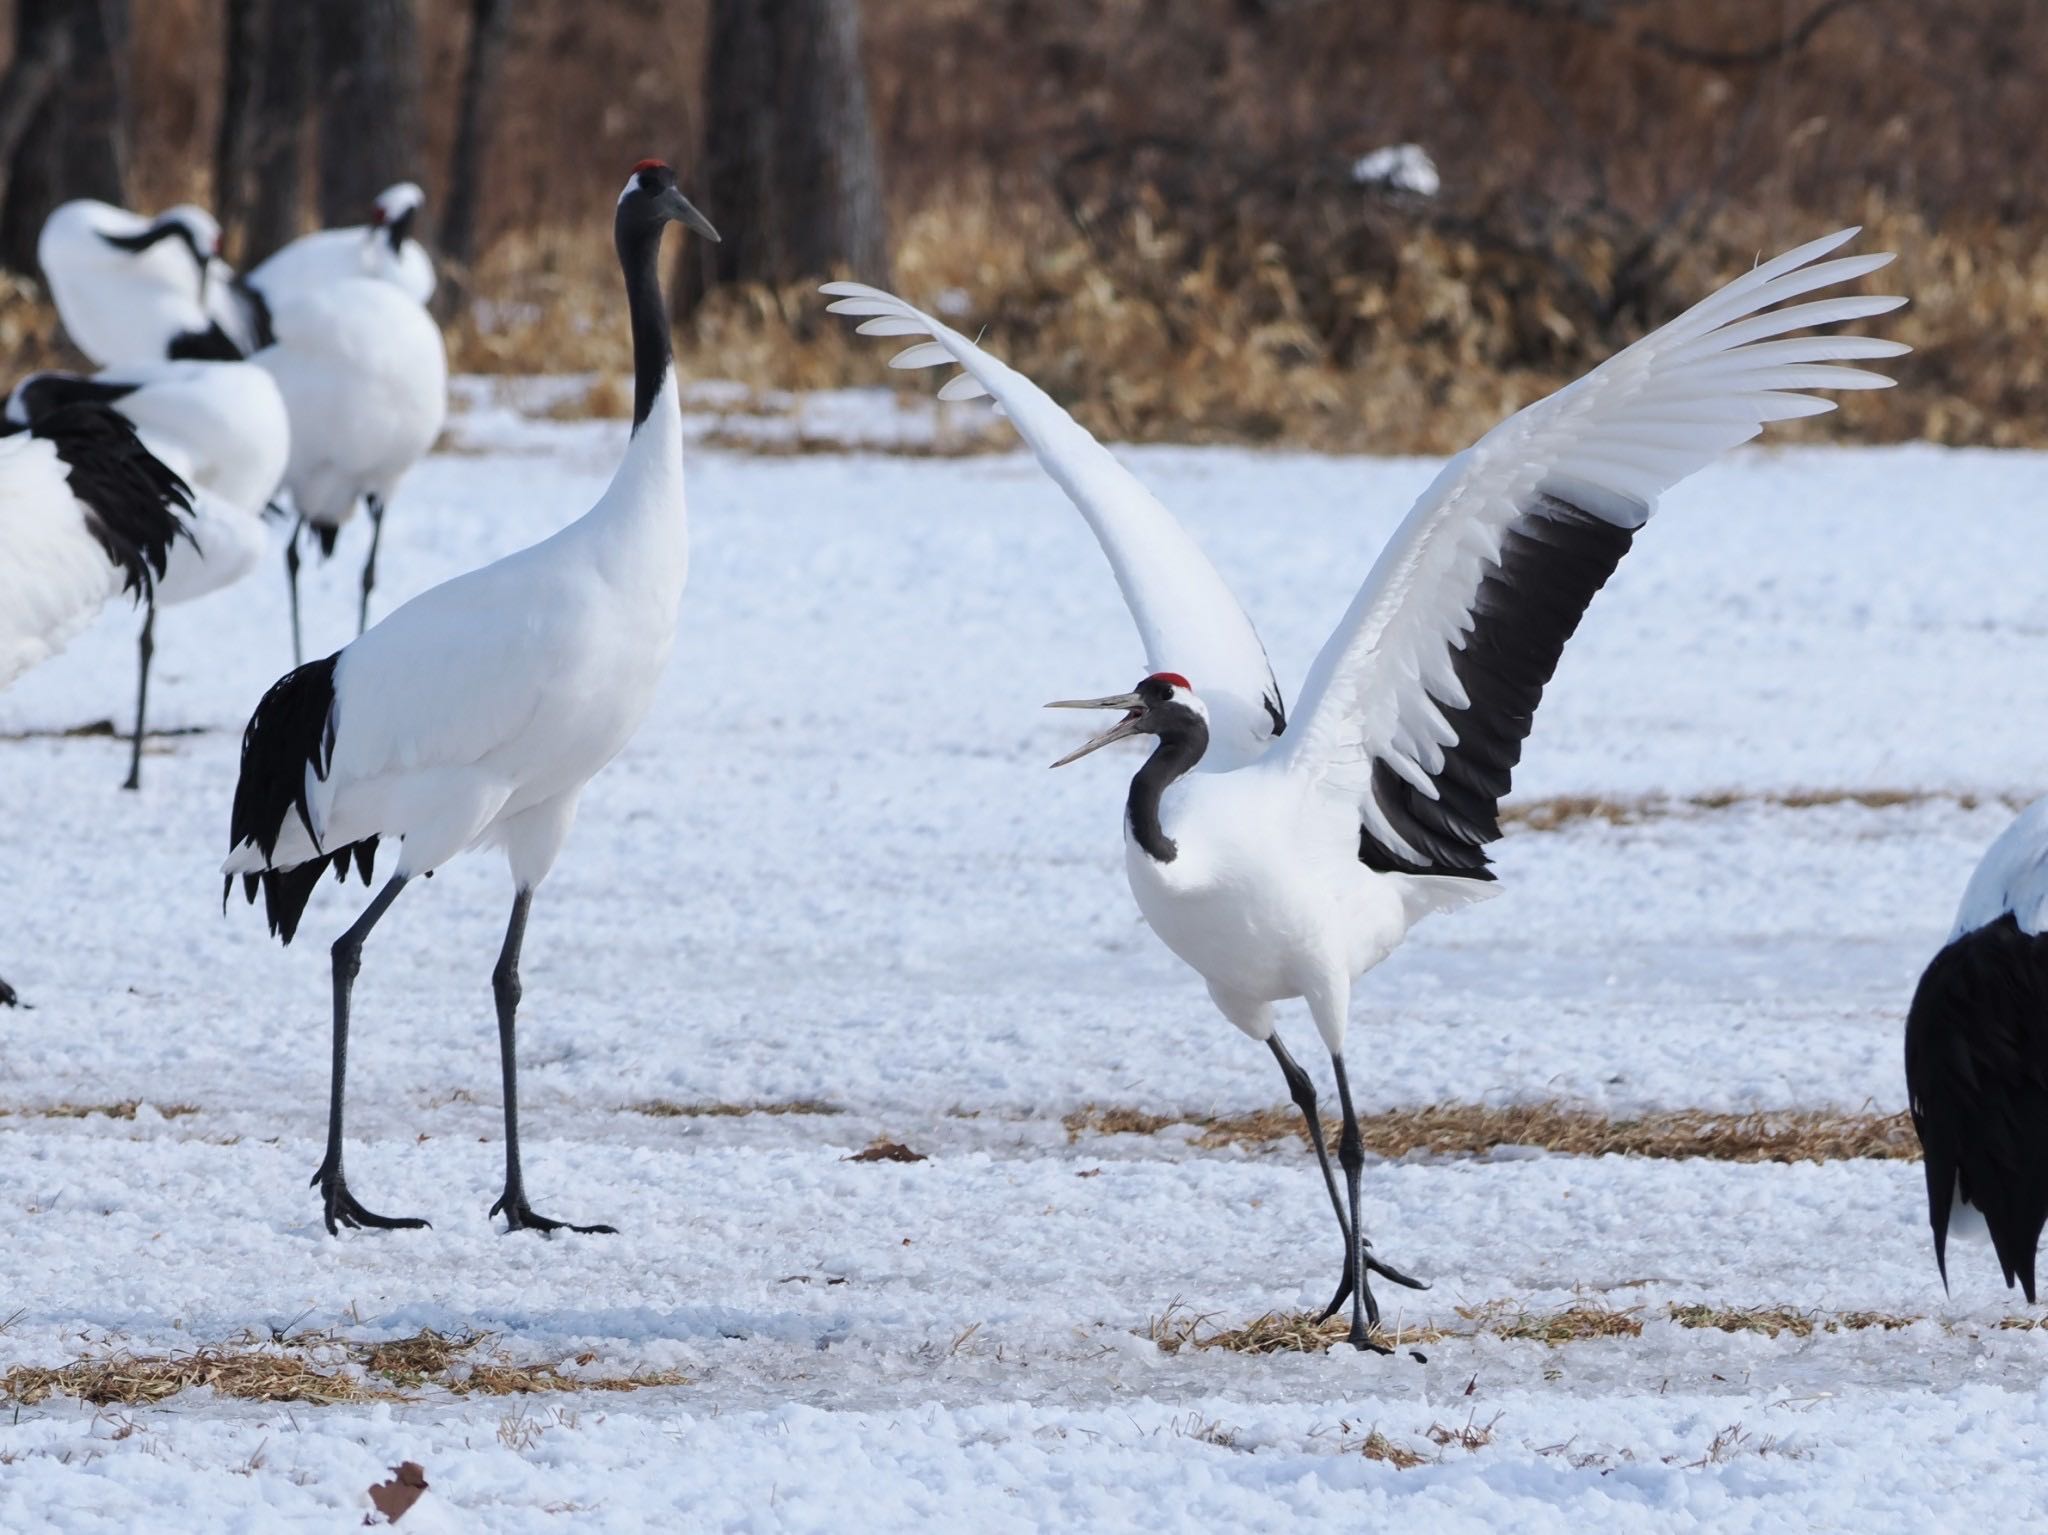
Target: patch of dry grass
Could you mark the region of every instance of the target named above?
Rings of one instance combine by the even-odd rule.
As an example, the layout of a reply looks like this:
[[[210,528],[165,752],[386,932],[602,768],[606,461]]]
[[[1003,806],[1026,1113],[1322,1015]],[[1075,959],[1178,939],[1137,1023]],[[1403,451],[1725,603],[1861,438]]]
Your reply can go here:
[[[1533,1310],[1512,1299],[1455,1308],[1455,1325],[1428,1321],[1377,1331],[1374,1338],[1392,1348],[1485,1337],[1557,1347],[1577,1343],[1642,1337],[1645,1325],[1641,1307],[1618,1309],[1587,1300],[1559,1309]],[[1268,1312],[1239,1327],[1216,1327],[1214,1313],[1198,1313],[1176,1302],[1152,1320],[1144,1334],[1164,1353],[1217,1349],[1240,1354],[1321,1353],[1343,1343],[1349,1327],[1342,1316],[1318,1323],[1311,1312]],[[1814,1334],[1903,1329],[1923,1319],[1919,1316],[1863,1311],[1828,1313],[1773,1306],[1725,1307],[1699,1303],[1668,1303],[1665,1316],[1678,1327],[1806,1338]],[[2022,1316],[2001,1321],[2000,1327],[2023,1330],[2047,1325]]]
[[[244,1400],[325,1405],[371,1401],[406,1401],[423,1388],[441,1389],[457,1395],[512,1395],[588,1391],[624,1392],[690,1383],[673,1370],[587,1377],[569,1374],[555,1361],[524,1362],[471,1358],[491,1337],[478,1331],[451,1337],[425,1328],[410,1337],[367,1342],[338,1339],[329,1334],[299,1334],[269,1341],[239,1340],[178,1355],[146,1356],[120,1351],[55,1367],[17,1366],[0,1379],[0,1399],[28,1406],[54,1395],[71,1396],[97,1406],[154,1404],[189,1389],[207,1386],[223,1396]],[[597,1356],[587,1353],[573,1362],[590,1366]]]
[[[81,1119],[95,1117],[133,1121],[144,1100],[137,1098],[100,1103],[64,1103],[16,1107],[0,1107],[0,1117],[59,1119]],[[151,1104],[152,1109],[164,1119],[173,1119],[198,1114],[201,1110],[195,1105],[174,1103],[161,1105]]]
[[[780,1101],[737,1103],[721,1102],[680,1102],[668,1100],[649,1100],[625,1106],[625,1111],[656,1118],[711,1118],[740,1117],[757,1114],[770,1116],[799,1115],[836,1116],[846,1112],[843,1108],[819,1099],[793,1099]]]
[[[1816,1314],[1782,1307],[1727,1308],[1698,1303],[1685,1304],[1673,1303],[1666,1308],[1670,1319],[1681,1327],[1692,1329],[1713,1329],[1728,1333],[1755,1332],[1774,1339],[1782,1333],[1801,1338],[1810,1336],[1816,1327]]]
[[[1977,794],[1896,789],[1819,789],[1783,791],[1713,791],[1687,796],[1632,796],[1567,795],[1509,803],[1501,809],[1502,824],[1537,831],[1553,831],[1592,821],[1624,826],[1751,806],[1797,810],[1853,805],[1868,809],[1887,809],[1945,803],[1970,811],[1984,801]],[[1999,801],[2015,811],[2025,803],[2020,796],[2000,796]]]
[[[149,1357],[120,1353],[54,1367],[16,1366],[0,1378],[0,1398],[30,1406],[52,1395],[67,1395],[97,1406],[155,1404],[190,1388],[209,1387],[220,1395],[234,1399],[326,1405],[402,1398],[398,1392],[368,1383],[352,1371],[321,1369],[301,1355],[270,1349],[207,1348],[181,1356]]]
[[[1566,1343],[1619,1337],[1638,1338],[1644,1328],[1637,1307],[1619,1311],[1594,1304],[1581,1304],[1552,1312],[1530,1312],[1514,1304],[1459,1310],[1477,1329],[1509,1341],[1535,1341],[1553,1347]]]
[[[1428,1458],[1410,1447],[1391,1440],[1374,1428],[1359,1445],[1359,1453],[1368,1459],[1392,1465],[1397,1469],[1411,1469],[1428,1463]]]
[[[1558,1154],[1584,1156],[1623,1155],[1665,1159],[1704,1159],[1743,1162],[1827,1161],[1849,1159],[1918,1160],[1921,1152],[1908,1117],[1812,1110],[1734,1115],[1704,1111],[1665,1111],[1619,1120],[1554,1101],[1525,1105],[1443,1104],[1361,1116],[1360,1129],[1368,1152],[1391,1160],[1418,1151],[1440,1156],[1478,1156],[1503,1146],[1533,1146]],[[1235,1115],[1178,1118],[1127,1107],[1088,1106],[1063,1118],[1071,1141],[1086,1133],[1149,1135],[1181,1122],[1201,1128],[1192,1143],[1202,1149],[1266,1145],[1291,1138],[1308,1142],[1300,1112],[1290,1105]],[[1325,1135],[1333,1145],[1339,1128],[1326,1119]]]

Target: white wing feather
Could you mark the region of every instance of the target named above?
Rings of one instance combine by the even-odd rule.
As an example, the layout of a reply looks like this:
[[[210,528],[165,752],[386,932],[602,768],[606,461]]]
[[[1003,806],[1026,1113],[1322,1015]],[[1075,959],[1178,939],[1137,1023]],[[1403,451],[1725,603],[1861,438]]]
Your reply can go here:
[[[50,442],[24,434],[0,437],[0,688],[58,651],[122,587],[121,573],[86,527],[84,513],[71,490],[65,465]]]
[[[1433,800],[1432,776],[1459,735],[1444,715],[1468,704],[1452,665],[1475,621],[1472,610],[1480,583],[1498,566],[1509,529],[1541,494],[1551,494],[1613,525],[1632,529],[1647,520],[1662,492],[1760,431],[1764,423],[1833,409],[1800,390],[1887,387],[1892,380],[1835,363],[1896,356],[1910,349],[1884,339],[1821,334],[1777,341],[1785,332],[1881,315],[1906,302],[1896,297],[1840,297],[1774,308],[1804,294],[1866,275],[1893,259],[1886,254],[1819,260],[1855,236],[1853,228],[1807,244],[1754,269],[1576,382],[1508,419],[1448,463],[1403,521],[1310,671],[1294,726],[1266,759],[1358,801],[1366,830],[1398,854],[1413,855],[1373,802],[1372,765],[1377,760]]]
[[[2048,929],[2048,797],[2030,805],[1990,847],[1971,878],[1961,902],[1950,943],[2012,912],[2023,932],[2039,934]]]
[[[1213,742],[1204,767],[1231,768],[1255,758],[1274,734],[1273,711],[1284,707],[1265,652],[1248,617],[1202,550],[1168,510],[1119,461],[1034,383],[928,314],[881,290],[855,283],[827,283],[821,291],[836,298],[830,311],[864,318],[861,334],[926,337],[892,359],[894,368],[915,368],[956,363],[964,370],[939,391],[940,399],[959,400],[989,395],[1086,519],[1102,547],[1139,632],[1148,670],[1177,672],[1187,677],[1209,710]]]

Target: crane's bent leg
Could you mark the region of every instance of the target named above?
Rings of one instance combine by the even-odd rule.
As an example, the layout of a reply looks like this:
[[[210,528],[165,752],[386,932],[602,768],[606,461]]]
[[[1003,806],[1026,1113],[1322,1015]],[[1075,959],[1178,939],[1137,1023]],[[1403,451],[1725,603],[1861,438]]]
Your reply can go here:
[[[1309,1138],[1316,1154],[1330,1200],[1344,1238],[1346,1253],[1351,1251],[1351,1227],[1330,1161],[1313,1082],[1286,1049],[1276,1031],[1267,1040],[1288,1085],[1292,1099],[1303,1115]],[[1334,1313],[1334,1304],[1326,1315]]]
[[[299,591],[299,575],[301,563],[299,544],[305,525],[304,517],[299,516],[288,536],[285,553],[294,668],[303,664]]]
[[[504,1190],[488,1214],[505,1214],[509,1231],[532,1230],[548,1233],[565,1228],[584,1234],[616,1234],[616,1228],[607,1224],[577,1225],[540,1216],[531,1209],[525,1194],[518,1133],[516,1045],[516,1010],[521,994],[518,966],[532,895],[530,886],[517,890],[503,946],[493,973],[493,990],[499,1027],[506,1130],[506,1180]]]
[[[367,615],[372,591],[375,585],[377,560],[386,505],[380,496],[370,496],[365,499],[371,526],[371,543],[362,572],[358,632],[359,636],[367,629]]]
[[[1323,1318],[1333,1315],[1348,1295],[1352,1303],[1351,1327],[1347,1340],[1356,1348],[1388,1353],[1392,1350],[1372,1338],[1372,1330],[1379,1326],[1380,1314],[1366,1274],[1377,1273],[1395,1283],[1421,1290],[1429,1286],[1383,1263],[1373,1256],[1362,1225],[1360,1190],[1363,1144],[1341,1053],[1332,1052],[1333,1067],[1339,1091],[1343,1122],[1338,1158],[1345,1172],[1351,1225],[1345,1275],[1337,1296]]]
[[[399,875],[388,882],[354,923],[333,946],[333,1052],[329,1125],[325,1158],[310,1182],[322,1189],[325,1225],[331,1235],[338,1235],[338,1224],[359,1228],[421,1228],[430,1225],[425,1219],[386,1217],[367,1210],[348,1192],[343,1169],[342,1133],[350,994],[360,966],[361,947],[368,933],[394,901],[408,879]]]
[[[141,760],[146,724],[146,708],[149,674],[153,651],[154,600],[145,603],[145,616],[138,642],[138,693],[129,772],[123,788],[131,791],[139,789]]]

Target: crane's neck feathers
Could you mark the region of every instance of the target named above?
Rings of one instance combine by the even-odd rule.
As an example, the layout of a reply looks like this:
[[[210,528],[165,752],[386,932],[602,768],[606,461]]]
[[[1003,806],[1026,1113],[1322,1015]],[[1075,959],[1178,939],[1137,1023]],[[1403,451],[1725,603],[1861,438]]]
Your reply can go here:
[[[659,280],[659,254],[664,223],[637,216],[623,198],[615,224],[615,242],[626,286],[635,364],[635,396],[633,430],[636,436],[648,418],[663,387],[671,379],[673,364],[668,319]]]
[[[1164,833],[1159,816],[1164,790],[1199,764],[1209,744],[1208,724],[1202,712],[1172,703],[1158,712],[1163,716],[1154,751],[1132,779],[1127,802],[1127,817],[1132,837],[1146,854],[1161,864],[1172,863],[1178,855],[1177,844]]]

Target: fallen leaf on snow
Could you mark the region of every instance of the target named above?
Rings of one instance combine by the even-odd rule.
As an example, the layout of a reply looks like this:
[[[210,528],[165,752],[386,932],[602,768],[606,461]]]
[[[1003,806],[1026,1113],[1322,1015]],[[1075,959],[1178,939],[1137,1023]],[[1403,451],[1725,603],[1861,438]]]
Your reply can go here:
[[[393,1469],[393,1480],[373,1485],[367,1490],[372,1502],[388,1523],[397,1523],[429,1487],[423,1468],[418,1462],[406,1461]],[[365,1524],[373,1522],[366,1518]]]

